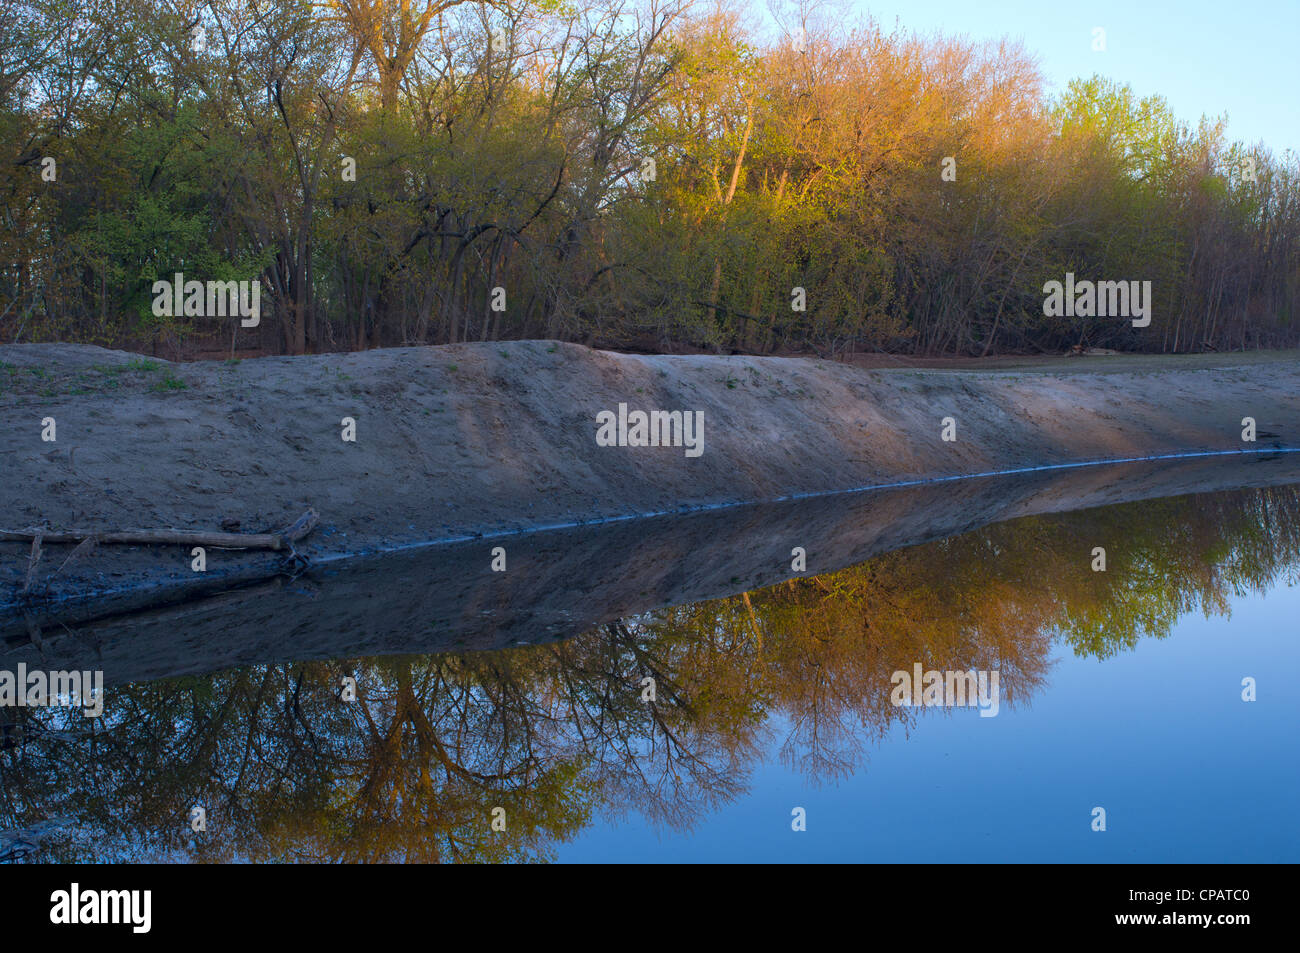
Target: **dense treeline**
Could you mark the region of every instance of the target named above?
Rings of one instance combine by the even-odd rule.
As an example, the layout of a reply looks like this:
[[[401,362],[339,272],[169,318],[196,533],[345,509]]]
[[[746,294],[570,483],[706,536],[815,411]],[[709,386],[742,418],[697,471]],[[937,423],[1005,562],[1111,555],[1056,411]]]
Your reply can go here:
[[[890,34],[807,4],[784,10],[785,32],[755,28],[753,10],[681,0],[534,0],[489,4],[449,0],[0,0],[0,339],[129,343],[189,354],[198,340],[291,353],[402,344],[547,337],[618,347],[980,354],[1084,345],[1162,351],[1294,345],[1300,282],[1300,158],[1226,142],[1222,122],[1181,123],[1163,102],[1094,76],[1049,99],[1031,56],[1017,46]],[[264,321],[252,330],[229,318],[156,316],[153,283],[179,272],[198,281],[260,280]],[[1139,329],[1123,317],[1044,316],[1044,284],[1071,272],[1081,279],[1152,282],[1151,326]]]

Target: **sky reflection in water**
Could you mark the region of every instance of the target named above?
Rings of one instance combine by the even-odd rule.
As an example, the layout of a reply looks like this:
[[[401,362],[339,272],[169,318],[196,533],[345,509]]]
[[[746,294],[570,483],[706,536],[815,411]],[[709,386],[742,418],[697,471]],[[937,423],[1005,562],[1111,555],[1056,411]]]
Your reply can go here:
[[[1300,591],[1300,488],[1285,486],[1151,501],[1005,522],[947,539],[891,552],[858,566],[710,601],[644,612],[565,641],[501,650],[265,664],[109,688],[104,719],[87,720],[60,710],[7,710],[0,758],[0,831],[27,830],[62,817],[38,849],[8,852],[28,860],[439,860],[1296,861],[1300,849],[1292,811],[1300,774],[1297,752]],[[891,673],[917,663],[937,669],[996,669],[1002,674],[1000,713],[899,709],[891,704]],[[209,810],[209,831],[195,837],[184,822],[196,802]],[[345,674],[357,678],[360,700],[341,703],[336,688]],[[1094,545],[1107,546],[1107,572],[1089,568]],[[658,680],[654,707],[639,697],[647,673]],[[1258,702],[1240,700],[1245,676],[1258,679]],[[789,829],[794,806],[807,809],[807,831]],[[1106,832],[1089,828],[1096,805],[1107,810]],[[489,828],[495,806],[506,808],[507,831]]]

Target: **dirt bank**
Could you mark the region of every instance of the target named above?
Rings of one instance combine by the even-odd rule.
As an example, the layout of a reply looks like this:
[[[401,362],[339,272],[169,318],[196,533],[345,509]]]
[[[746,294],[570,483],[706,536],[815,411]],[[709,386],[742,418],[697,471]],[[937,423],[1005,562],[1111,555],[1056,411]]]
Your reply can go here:
[[[172,364],[86,346],[24,345],[0,348],[0,511],[2,528],[103,529],[138,528],[216,529],[227,520],[249,533],[283,526],[311,505],[323,520],[303,550],[309,557],[373,551],[431,539],[452,539],[542,526],[1014,468],[1193,451],[1241,450],[1241,418],[1253,416],[1262,435],[1257,446],[1300,447],[1300,360],[1204,356],[1089,371],[1086,360],[1061,360],[1059,374],[1042,367],[980,370],[865,369],[806,359],[620,355],[552,342],[514,342],[221,363]],[[192,581],[187,551],[102,548],[55,573],[71,547],[50,546],[36,577],[44,594],[88,593],[148,581]],[[597,413],[631,408],[703,412],[703,453],[693,458],[681,447],[604,447],[596,445]],[[0,543],[0,599],[12,602],[27,572],[27,546]],[[216,550],[208,556],[211,577],[243,571],[265,559]],[[955,418],[957,441],[941,440],[942,418]],[[356,420],[356,442],[340,439],[345,416]],[[56,441],[42,441],[45,418],[54,418]]]

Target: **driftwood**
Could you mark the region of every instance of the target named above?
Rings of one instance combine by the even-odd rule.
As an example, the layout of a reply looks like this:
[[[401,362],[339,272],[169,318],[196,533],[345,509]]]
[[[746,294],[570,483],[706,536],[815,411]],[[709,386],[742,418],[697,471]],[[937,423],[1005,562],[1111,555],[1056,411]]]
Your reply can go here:
[[[0,541],[33,542],[33,557],[38,558],[40,545],[80,543],[93,539],[96,545],[116,544],[200,546],[227,549],[266,549],[278,551],[295,549],[293,544],[310,533],[320,518],[314,509],[309,509],[304,515],[279,533],[253,534],[164,530],[132,530],[109,532],[69,531],[61,532],[0,530]]]

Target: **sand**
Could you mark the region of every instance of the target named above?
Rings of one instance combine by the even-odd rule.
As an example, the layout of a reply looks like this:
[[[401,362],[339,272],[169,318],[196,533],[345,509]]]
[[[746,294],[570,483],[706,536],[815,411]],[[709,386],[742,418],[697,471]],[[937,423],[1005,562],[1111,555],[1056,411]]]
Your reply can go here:
[[[240,532],[273,531],[313,506],[322,523],[301,548],[309,559],[387,551],[436,540],[470,539],[537,528],[1019,468],[1170,454],[1300,446],[1300,360],[1294,355],[1199,355],[1194,358],[1060,359],[974,369],[870,368],[808,359],[623,355],[554,342],[533,341],[379,350],[355,354],[177,364],[81,345],[20,345],[0,348],[0,528],[216,530],[237,521]],[[27,602],[196,583],[183,548],[103,547],[61,568],[71,546],[48,546]],[[703,411],[704,453],[691,458],[682,447],[601,447],[596,442],[598,412],[628,409]],[[204,584],[268,573],[267,555],[210,552]],[[27,572],[28,546],[4,542],[0,547],[0,605],[15,606]],[[1249,415],[1257,421],[1259,442],[1243,444],[1241,420]],[[341,440],[343,417],[355,420],[356,441]],[[956,441],[941,439],[944,417],[955,421]],[[41,440],[46,417],[55,419],[55,441]]]

